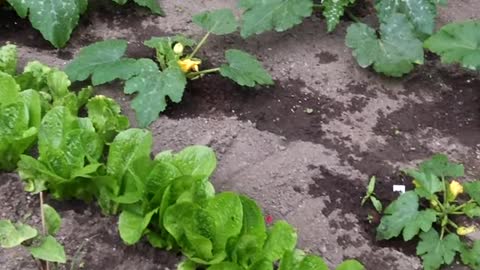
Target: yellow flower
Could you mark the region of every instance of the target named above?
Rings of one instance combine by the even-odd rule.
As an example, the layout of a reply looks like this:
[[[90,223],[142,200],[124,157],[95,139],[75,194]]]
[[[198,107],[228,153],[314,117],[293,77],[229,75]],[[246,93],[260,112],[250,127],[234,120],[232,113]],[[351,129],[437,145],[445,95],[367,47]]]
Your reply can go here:
[[[183,72],[186,73],[193,71],[198,72],[199,70],[199,65],[201,64],[201,60],[193,59],[194,60],[188,58],[181,60],[180,61],[179,59],[178,64]]]
[[[456,197],[460,194],[464,192],[463,186],[458,182],[459,181],[454,180],[449,184],[449,193],[448,200],[451,201],[455,200]]]
[[[457,234],[462,236],[472,233],[476,231],[476,227],[474,226],[472,226],[466,227],[461,226],[457,228]]]

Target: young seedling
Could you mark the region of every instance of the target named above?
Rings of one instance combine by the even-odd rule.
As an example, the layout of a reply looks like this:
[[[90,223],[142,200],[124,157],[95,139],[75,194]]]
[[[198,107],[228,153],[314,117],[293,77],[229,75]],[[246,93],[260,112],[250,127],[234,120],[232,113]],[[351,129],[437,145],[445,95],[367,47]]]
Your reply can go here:
[[[10,220],[0,220],[0,248],[13,248],[19,246],[25,247],[29,252],[36,263],[39,270],[50,270],[50,262],[57,269],[58,264],[66,263],[66,255],[63,247],[54,237],[60,229],[61,223],[61,219],[58,213],[51,206],[43,203],[43,194],[39,192],[40,200],[40,207],[42,228],[40,233],[34,228],[26,224],[20,223],[13,224]]]
[[[417,254],[423,258],[424,269],[438,269],[443,265],[452,263],[457,253],[460,253],[464,263],[476,269],[480,266],[480,259],[472,254],[478,251],[480,243],[475,242],[472,248],[458,236],[464,236],[477,230],[467,218],[480,218],[480,181],[469,182],[462,185],[457,179],[465,175],[463,165],[450,163],[445,155],[435,155],[432,159],[421,163],[418,169],[406,170],[406,173],[414,179],[415,190],[404,193],[386,208],[377,231],[377,238],[381,240],[394,238],[402,234],[404,241],[409,241],[418,235],[420,239],[417,248]],[[462,193],[467,193],[462,197]]]
[[[194,80],[211,73],[217,73],[232,80],[242,86],[253,87],[257,85],[272,85],[273,81],[270,75],[252,55],[237,49],[230,49],[225,52],[227,63],[217,67],[201,69],[202,59],[198,58],[197,54],[212,34],[223,35],[235,32],[238,28],[238,24],[231,10],[224,9],[215,11],[202,13],[193,17],[193,22],[207,31],[204,37],[198,42],[183,36],[161,37],[156,37],[144,42],[146,46],[156,50],[156,63],[150,59],[133,59],[124,57],[127,47],[127,42],[123,40],[111,40],[95,43],[81,50],[78,56],[67,66],[66,71],[72,81],[85,81],[91,74],[93,86],[119,79],[126,80],[124,91],[127,94],[137,94],[132,102],[132,106],[136,113],[139,126],[146,127],[156,119],[159,113],[164,111],[167,106],[167,98],[171,101],[177,103],[181,101],[188,80]]]
[[[361,205],[362,206],[369,200],[370,200],[376,211],[380,213],[382,212],[383,208],[381,201],[377,199],[375,193],[374,193],[376,182],[376,177],[374,176],[372,176],[367,187],[367,191],[366,194],[362,200]]]

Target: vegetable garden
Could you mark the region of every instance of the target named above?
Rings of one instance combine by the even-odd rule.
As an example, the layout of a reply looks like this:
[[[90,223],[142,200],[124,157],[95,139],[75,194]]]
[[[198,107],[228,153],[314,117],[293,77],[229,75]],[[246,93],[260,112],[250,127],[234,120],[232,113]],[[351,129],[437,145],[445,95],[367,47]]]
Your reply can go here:
[[[0,0],[0,269],[114,269],[245,270],[480,269],[480,139],[480,2],[431,0],[320,0],[207,0],[200,1],[112,0],[92,1],[84,0]]]

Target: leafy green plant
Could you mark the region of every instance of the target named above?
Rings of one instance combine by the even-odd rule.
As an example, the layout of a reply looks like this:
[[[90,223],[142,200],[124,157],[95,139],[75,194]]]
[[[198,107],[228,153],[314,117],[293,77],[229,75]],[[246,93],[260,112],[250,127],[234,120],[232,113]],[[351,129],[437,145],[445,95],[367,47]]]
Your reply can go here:
[[[54,46],[58,48],[64,47],[70,38],[71,33],[77,25],[80,17],[88,9],[88,0],[46,0],[42,1],[24,0],[6,0],[6,2],[12,6],[20,17],[24,18],[28,17],[33,27],[41,32],[44,38],[50,42]],[[163,11],[156,0],[132,0],[137,4],[148,8],[156,14],[163,15]],[[129,0],[112,0],[118,4],[124,4]]]
[[[372,66],[375,71],[388,76],[399,77],[411,72],[416,66],[424,63],[424,47],[440,55],[444,63],[458,63],[467,68],[479,71],[480,61],[480,49],[478,45],[480,38],[477,33],[480,32],[480,24],[479,20],[448,24],[434,35],[438,5],[447,5],[447,0],[375,0],[375,8],[380,24],[378,31],[362,22],[348,11],[348,8],[354,4],[356,0],[324,0],[320,1],[308,0],[295,1],[291,0],[271,0],[261,1],[239,0],[239,7],[243,10],[242,19],[241,35],[245,38],[271,30],[284,31],[301,23],[304,18],[311,16],[315,10],[321,11],[326,20],[328,32],[334,31],[341,18],[345,13],[355,22],[347,28],[346,45],[353,49],[353,55],[361,67],[366,68]],[[429,39],[424,44],[425,39]]]
[[[424,268],[428,270],[438,269],[443,265],[452,263],[456,255],[460,253],[464,263],[473,267],[478,267],[478,260],[472,256],[473,252],[479,248],[476,242],[471,249],[467,242],[462,242],[460,237],[476,230],[475,226],[464,226],[458,225],[459,217],[480,218],[480,181],[469,182],[462,185],[456,180],[449,180],[464,176],[464,167],[458,164],[450,163],[447,157],[443,155],[436,155],[430,160],[421,163],[418,169],[410,169],[405,172],[414,178],[415,190],[403,194],[386,208],[377,231],[377,238],[381,240],[398,237],[401,233],[404,241],[409,241],[418,235],[420,239],[417,248],[417,254],[422,257]],[[465,192],[469,196],[464,196],[465,200],[459,195]]]
[[[371,178],[367,187],[367,191],[361,202],[361,206],[363,206],[366,202],[370,200],[370,201],[374,207],[377,212],[381,213],[383,209],[383,206],[380,200],[377,199],[375,193],[376,178],[375,176],[371,177]]]
[[[273,84],[272,78],[256,59],[248,53],[235,49],[226,50],[225,56],[227,63],[215,68],[200,70],[201,60],[195,56],[208,39],[211,34],[220,35],[230,34],[237,30],[238,24],[233,14],[230,10],[223,9],[210,12],[205,12],[194,16],[193,22],[207,31],[206,35],[198,42],[183,36],[163,37],[155,37],[145,42],[145,45],[156,50],[156,59],[158,64],[149,59],[133,59],[124,57],[128,42],[121,40],[111,40],[99,42],[82,49],[77,57],[67,66],[66,71],[72,81],[84,81],[91,75],[92,85],[98,85],[118,79],[126,80],[124,91],[127,94],[137,94],[132,103],[132,107],[136,112],[138,123],[141,127],[146,127],[157,118],[159,113],[165,110],[167,106],[167,98],[171,101],[177,103],[181,101],[188,80],[198,79],[206,74],[217,72],[243,86],[268,85]]]
[[[92,93],[92,87],[86,87],[77,93],[69,91],[70,82],[65,74],[57,69],[50,68],[36,61],[28,63],[21,74],[17,74],[17,53],[15,45],[6,45],[0,48],[0,109],[1,113],[0,128],[0,170],[14,170],[21,155],[29,149],[36,141],[41,119],[45,113],[55,106],[66,106],[73,114],[77,114],[80,107],[84,105]]]
[[[33,258],[36,259],[37,265],[39,270],[45,270],[49,269],[49,262],[56,265],[59,263],[63,264],[66,263],[66,257],[64,247],[54,238],[61,226],[61,219],[58,213],[52,207],[47,204],[41,204],[42,233],[39,233],[35,228],[23,223],[13,223],[9,220],[0,220],[0,248],[12,248],[22,246],[27,249]]]
[[[469,21],[465,22],[448,24],[443,27],[435,34],[425,41],[425,48],[441,56],[442,62],[449,64],[452,63],[460,63],[463,67],[474,70],[480,70],[480,20],[475,21]]]

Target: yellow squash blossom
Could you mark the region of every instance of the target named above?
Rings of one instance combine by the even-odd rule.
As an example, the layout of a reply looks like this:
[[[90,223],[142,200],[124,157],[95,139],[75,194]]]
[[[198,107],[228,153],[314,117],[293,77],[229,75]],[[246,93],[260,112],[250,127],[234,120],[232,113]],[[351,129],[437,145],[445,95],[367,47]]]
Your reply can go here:
[[[461,226],[457,228],[457,234],[462,236],[472,233],[476,231],[476,227],[474,226],[472,226],[466,227]]]
[[[201,60],[193,59],[194,60],[187,58],[178,61],[178,64],[183,72],[186,73],[193,71],[198,72],[199,70],[199,65],[201,64]]]
[[[174,53],[179,55],[183,54],[184,48],[183,44],[181,43],[176,43],[173,48]]]
[[[449,194],[448,198],[450,202],[451,201],[455,200],[458,195],[464,192],[463,186],[458,182],[459,181],[454,180],[449,184]]]
[[[420,188],[421,186],[419,182],[417,181],[419,180],[414,179],[412,182],[416,188]]]

